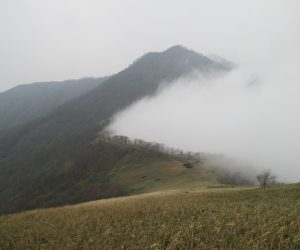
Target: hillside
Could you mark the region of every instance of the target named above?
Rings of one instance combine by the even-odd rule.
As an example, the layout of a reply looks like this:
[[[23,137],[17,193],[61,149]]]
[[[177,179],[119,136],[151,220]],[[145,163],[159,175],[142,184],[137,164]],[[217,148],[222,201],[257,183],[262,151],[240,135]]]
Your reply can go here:
[[[196,70],[205,76],[218,75],[226,73],[231,69],[227,64],[223,65],[193,51],[180,46],[176,46],[162,52],[148,53],[137,60],[127,68],[117,74],[112,76],[100,85],[89,92],[60,106],[45,116],[22,125],[11,128],[0,134],[0,200],[7,201],[0,204],[0,213],[8,213],[28,209],[73,203],[102,198],[123,195],[130,193],[122,182],[122,178],[116,179],[116,184],[107,178],[108,173],[126,156],[131,154],[133,149],[100,142],[92,143],[97,138],[100,131],[108,124],[111,117],[117,112],[127,107],[140,98],[154,94],[162,82],[168,82],[191,73]]]
[[[7,91],[0,93],[0,130],[13,126],[20,125],[39,117],[45,116],[59,106],[64,104],[71,100],[80,96],[88,92],[99,85],[108,78],[83,78],[78,80],[71,80],[59,82],[43,82],[23,85],[19,85]]]
[[[122,198],[116,198],[51,209],[31,211],[13,215],[0,217],[0,249],[125,249],[300,249],[300,230],[299,225],[300,203],[300,184],[295,184],[265,189],[209,189],[205,188],[193,190],[186,189],[164,192],[159,192]]]
[[[56,158],[56,161],[49,162],[48,168],[40,169],[38,165],[30,168],[15,170],[10,168],[3,169],[14,178],[0,181],[1,196],[6,202],[0,204],[0,213],[8,213],[43,207],[49,207],[67,204],[72,204],[97,199],[143,193],[160,190],[177,189],[183,187],[198,188],[198,187],[228,184],[230,185],[249,184],[248,180],[240,176],[236,178],[234,172],[230,173],[234,180],[225,181],[224,177],[229,176],[221,168],[212,164],[204,158],[200,160],[190,157],[178,155],[171,155],[159,150],[138,144],[127,144],[110,141],[98,140],[84,147],[80,153],[67,152],[67,161],[62,165],[58,164],[62,158]]]

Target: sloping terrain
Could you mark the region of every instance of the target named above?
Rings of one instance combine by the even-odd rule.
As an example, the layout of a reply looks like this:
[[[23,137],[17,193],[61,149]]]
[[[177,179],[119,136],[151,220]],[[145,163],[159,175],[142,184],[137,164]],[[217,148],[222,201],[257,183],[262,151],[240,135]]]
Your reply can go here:
[[[188,169],[185,165],[187,160],[174,157],[155,152],[150,154],[149,151],[137,151],[123,158],[114,168],[110,173],[111,183],[117,184],[127,188],[131,194],[171,189],[177,189],[183,187],[191,187],[190,188],[216,184],[221,173],[216,170],[213,170],[209,164],[199,163],[193,163]]]
[[[109,199],[60,208],[30,211],[14,215],[0,217],[0,249],[7,249],[300,249],[300,229],[299,225],[300,203],[300,184],[295,184],[265,189],[253,189],[245,190],[236,188],[226,189],[201,189],[195,190],[183,189],[175,191],[153,193],[129,197]]]
[[[102,129],[109,123],[109,119],[117,112],[125,108],[140,98],[154,94],[162,82],[167,82],[189,74],[197,70],[205,76],[224,74],[230,70],[229,66],[211,60],[203,55],[179,46],[175,46],[163,52],[157,53],[148,53],[136,61],[126,69],[111,77],[100,85],[89,92],[57,108],[47,116],[36,119],[21,126],[17,126],[0,133],[0,200],[7,201],[0,204],[0,213],[8,213],[28,209],[73,203],[88,200],[128,194],[121,177],[115,177],[114,182],[106,176],[123,158],[132,153],[132,148],[121,147],[103,142],[93,143]]]
[[[39,117],[45,116],[59,106],[64,104],[71,100],[80,96],[88,92],[99,85],[108,78],[84,78],[77,80],[71,80],[60,82],[45,82],[22,85],[20,85],[4,92],[0,93],[0,130],[8,128],[12,126],[20,125]]]
[[[162,152],[149,149],[139,145],[110,143],[99,140],[82,148],[80,152],[67,152],[71,155],[64,155],[63,159],[67,158],[63,165],[60,164],[61,156],[52,161],[44,168],[34,165],[30,168],[13,170],[12,168],[3,169],[7,171],[7,179],[2,179],[0,184],[2,200],[7,201],[0,204],[0,209],[1,213],[8,213],[42,207],[48,207],[76,203],[110,197],[142,193],[160,190],[177,189],[181,187],[186,187],[194,188],[219,184],[223,173],[220,169],[214,167],[207,162],[202,162],[191,160],[188,167],[185,166],[189,159],[185,157],[173,156]],[[231,182],[223,184],[233,184]]]

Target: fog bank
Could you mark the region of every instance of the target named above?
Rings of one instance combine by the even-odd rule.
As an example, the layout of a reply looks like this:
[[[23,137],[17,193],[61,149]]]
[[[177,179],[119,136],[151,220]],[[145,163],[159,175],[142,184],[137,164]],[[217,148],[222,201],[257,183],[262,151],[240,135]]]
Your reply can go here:
[[[157,141],[172,147],[199,152],[221,153],[254,165],[260,168],[271,168],[281,181],[300,181],[300,119],[299,112],[300,104],[299,93],[300,89],[299,85],[300,79],[296,65],[293,61],[294,56],[286,57],[288,63],[273,64],[273,66],[260,72],[254,72],[249,69],[240,67],[227,74],[225,77],[213,79],[204,79],[200,77],[192,77],[179,79],[161,89],[155,96],[141,100],[115,116],[109,128],[115,134],[120,134],[149,141]]]

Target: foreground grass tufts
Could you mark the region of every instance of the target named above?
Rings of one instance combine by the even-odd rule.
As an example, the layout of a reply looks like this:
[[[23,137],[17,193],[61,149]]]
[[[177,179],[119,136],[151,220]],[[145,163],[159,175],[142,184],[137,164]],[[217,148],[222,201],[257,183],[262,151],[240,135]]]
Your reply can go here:
[[[146,195],[95,202],[74,206],[25,212],[14,215],[0,217],[0,249],[215,249],[300,249],[300,184],[260,190],[256,189],[244,190],[231,189],[227,191],[210,189],[205,192],[179,192],[151,195]]]

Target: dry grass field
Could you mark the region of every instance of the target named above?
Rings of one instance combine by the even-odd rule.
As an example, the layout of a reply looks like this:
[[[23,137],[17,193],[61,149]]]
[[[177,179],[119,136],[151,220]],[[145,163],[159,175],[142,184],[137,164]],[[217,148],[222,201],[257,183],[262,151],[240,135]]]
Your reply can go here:
[[[0,217],[0,249],[300,249],[300,184],[295,184],[266,189],[210,188],[157,192],[141,195],[90,202],[77,205],[58,208],[36,210]]]

